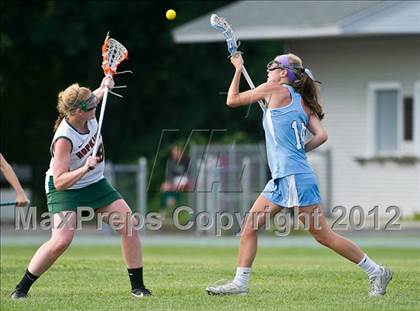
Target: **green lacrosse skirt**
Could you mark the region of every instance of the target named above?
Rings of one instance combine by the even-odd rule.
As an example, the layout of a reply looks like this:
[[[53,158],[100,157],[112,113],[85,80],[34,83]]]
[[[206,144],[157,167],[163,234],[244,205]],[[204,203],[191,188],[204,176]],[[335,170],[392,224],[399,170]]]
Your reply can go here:
[[[104,178],[97,182],[83,188],[60,191],[57,191],[54,186],[53,178],[51,176],[48,183],[49,192],[47,194],[47,203],[49,212],[56,213],[64,211],[77,211],[78,207],[88,207],[95,209],[105,207],[117,200],[122,198],[119,192]]]

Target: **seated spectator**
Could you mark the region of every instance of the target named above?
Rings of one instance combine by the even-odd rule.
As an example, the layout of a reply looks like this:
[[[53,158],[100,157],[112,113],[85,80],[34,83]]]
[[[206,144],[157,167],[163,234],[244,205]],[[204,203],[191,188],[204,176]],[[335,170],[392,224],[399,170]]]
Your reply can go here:
[[[163,194],[162,198],[162,202],[165,207],[175,206],[179,200],[179,193],[185,191],[189,190],[189,181],[187,173],[188,168],[189,164],[189,160],[188,156],[182,154],[182,149],[176,145],[171,148],[171,157],[167,160],[165,182],[161,186],[161,191]]]

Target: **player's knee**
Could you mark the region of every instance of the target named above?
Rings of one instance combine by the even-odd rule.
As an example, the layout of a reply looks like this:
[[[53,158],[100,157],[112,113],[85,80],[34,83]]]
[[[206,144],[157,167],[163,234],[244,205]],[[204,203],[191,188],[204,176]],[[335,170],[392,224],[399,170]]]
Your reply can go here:
[[[246,223],[245,227],[244,228],[241,233],[241,237],[245,238],[250,237],[254,237],[256,235],[257,229],[252,226],[252,224]]]
[[[322,230],[311,230],[310,232],[317,242],[323,245],[328,246],[330,243],[331,239],[330,235]]]
[[[138,234],[139,229],[139,221],[132,215],[130,215],[122,225],[119,230],[117,230],[121,235],[126,236],[131,236],[134,234]]]
[[[65,237],[67,238],[55,239],[50,242],[50,249],[53,254],[59,255],[62,253],[68,248],[72,241],[72,238],[70,237]]]

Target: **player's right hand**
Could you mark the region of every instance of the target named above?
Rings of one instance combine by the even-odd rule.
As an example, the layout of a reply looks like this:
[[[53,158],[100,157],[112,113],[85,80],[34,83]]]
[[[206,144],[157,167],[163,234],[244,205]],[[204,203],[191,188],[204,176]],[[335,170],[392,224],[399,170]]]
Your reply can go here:
[[[101,83],[101,88],[106,87],[110,90],[112,90],[115,85],[115,83],[112,76],[110,75],[104,77]]]
[[[97,165],[100,159],[99,157],[89,156],[86,161],[85,166],[85,168],[89,170],[93,170]]]

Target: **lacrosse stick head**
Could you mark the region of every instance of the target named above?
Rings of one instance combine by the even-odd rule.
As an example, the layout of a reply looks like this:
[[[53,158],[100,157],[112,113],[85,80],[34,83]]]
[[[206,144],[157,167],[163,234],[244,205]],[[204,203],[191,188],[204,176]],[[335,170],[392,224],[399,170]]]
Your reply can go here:
[[[215,14],[212,14],[210,20],[211,26],[217,30],[222,32],[225,38],[227,43],[227,47],[231,57],[233,55],[236,53],[240,43],[239,42],[229,23],[227,22],[225,18],[220,17]]]
[[[128,52],[126,48],[120,43],[116,39],[110,38],[108,34],[102,46],[102,56],[103,58],[102,67],[105,75],[112,75],[112,76],[116,74],[118,65],[128,58]]]

